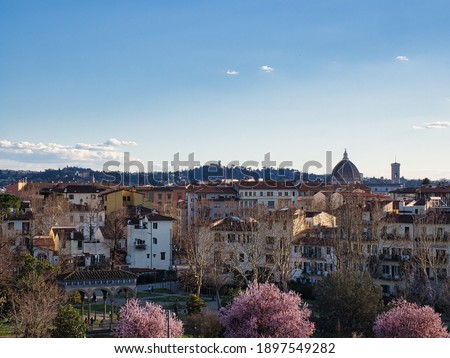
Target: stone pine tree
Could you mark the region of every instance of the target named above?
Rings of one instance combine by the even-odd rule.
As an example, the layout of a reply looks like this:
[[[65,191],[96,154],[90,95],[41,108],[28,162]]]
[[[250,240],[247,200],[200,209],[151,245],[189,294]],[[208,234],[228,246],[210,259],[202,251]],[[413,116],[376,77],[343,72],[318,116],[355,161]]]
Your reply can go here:
[[[143,306],[138,299],[130,299],[120,309],[119,314],[120,318],[116,328],[116,335],[120,338],[164,338],[168,337],[168,332],[172,338],[182,337],[183,332],[183,323],[172,313],[168,319],[167,314],[161,306],[147,301]]]
[[[54,338],[83,338],[85,335],[85,324],[80,314],[71,304],[59,306],[58,313],[53,322],[54,329],[52,330],[51,335]]]
[[[285,293],[278,289],[275,285],[267,283],[264,284],[252,283],[247,290],[243,291],[235,300],[220,312],[220,321],[224,329],[224,336],[230,338],[306,338],[311,336],[314,332],[314,323],[310,322],[309,319],[311,312],[296,293],[292,292]]]
[[[369,274],[348,270],[343,270],[332,273],[322,280],[317,283],[314,289],[314,294],[319,315],[318,328],[322,336],[335,337],[371,336],[373,323],[377,315],[383,307],[381,289],[375,286],[373,281]]]
[[[444,325],[439,314],[435,312],[433,308],[429,306],[420,306],[414,303],[410,303],[403,299],[392,301],[389,310],[379,315],[375,321],[374,328],[375,336],[379,338],[450,338],[450,334]]]

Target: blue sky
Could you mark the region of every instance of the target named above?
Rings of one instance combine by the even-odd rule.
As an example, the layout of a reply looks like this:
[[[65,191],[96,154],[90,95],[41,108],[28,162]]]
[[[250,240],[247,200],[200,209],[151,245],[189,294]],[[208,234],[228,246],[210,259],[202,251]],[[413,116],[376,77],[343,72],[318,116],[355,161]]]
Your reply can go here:
[[[326,151],[332,151],[334,165],[339,161],[346,147],[350,158],[366,176],[390,176],[390,163],[397,158],[404,176],[410,178],[450,178],[449,140],[450,132],[450,1],[262,0],[173,1],[169,0],[135,1],[48,1],[2,0],[0,7],[0,169],[41,169],[76,165],[98,169],[108,160],[123,160],[123,152],[131,152],[131,157],[143,162],[152,161],[157,169],[164,160],[172,161],[176,152],[185,160],[191,152],[200,163],[220,159],[224,165],[230,162],[262,161],[267,152],[275,162],[292,161],[294,167],[301,169],[306,162],[313,160],[323,163],[324,167],[313,171],[324,174]]]

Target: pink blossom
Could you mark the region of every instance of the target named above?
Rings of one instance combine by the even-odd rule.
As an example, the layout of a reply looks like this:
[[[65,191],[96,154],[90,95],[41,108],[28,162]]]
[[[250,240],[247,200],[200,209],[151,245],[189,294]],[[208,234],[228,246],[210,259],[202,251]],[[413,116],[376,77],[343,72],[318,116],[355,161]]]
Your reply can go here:
[[[299,295],[293,292],[285,293],[281,291],[273,284],[262,284],[252,283],[246,291],[242,292],[229,306],[221,310],[220,320],[225,330],[225,337],[246,338],[306,338],[311,336],[314,331],[314,323],[310,322],[309,319],[311,312],[302,301]]]
[[[450,338],[447,328],[443,324],[440,315],[433,310],[430,306],[421,307],[414,303],[410,303],[403,299],[392,301],[391,307],[388,311],[379,315],[376,319],[374,326],[374,332],[376,337],[381,338]]]
[[[168,325],[167,314],[161,306],[147,301],[144,306],[136,299],[130,299],[121,308],[119,313],[120,317],[116,330],[117,337],[126,338],[162,338],[167,337],[167,327]],[[173,315],[170,318],[170,337],[181,337],[183,333],[183,327],[182,322]]]

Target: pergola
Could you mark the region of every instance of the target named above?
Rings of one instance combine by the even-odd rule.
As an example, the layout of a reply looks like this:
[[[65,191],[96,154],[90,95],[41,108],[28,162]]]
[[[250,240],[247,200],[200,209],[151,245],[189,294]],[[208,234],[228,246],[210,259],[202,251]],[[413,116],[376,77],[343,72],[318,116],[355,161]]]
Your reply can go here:
[[[82,271],[75,271],[58,276],[57,281],[60,286],[64,288],[65,292],[69,295],[75,292],[79,292],[81,296],[81,313],[84,318],[84,301],[87,300],[87,305],[88,309],[87,316],[89,322],[91,318],[91,302],[97,298],[95,292],[101,291],[103,295],[103,322],[106,322],[107,303],[106,303],[108,296],[110,300],[110,324],[112,323],[113,317],[113,310],[114,300],[118,298],[118,293],[125,293],[125,298],[136,297],[136,284],[138,275],[124,270],[84,270]]]

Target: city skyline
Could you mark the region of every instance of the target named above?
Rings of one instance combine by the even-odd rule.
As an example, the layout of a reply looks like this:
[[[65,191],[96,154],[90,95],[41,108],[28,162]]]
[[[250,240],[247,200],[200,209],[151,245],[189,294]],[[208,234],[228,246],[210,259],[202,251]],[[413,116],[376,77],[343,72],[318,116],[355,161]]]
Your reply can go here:
[[[224,165],[232,162],[263,161],[267,152],[276,163],[291,161],[291,167],[301,170],[306,162],[315,161],[325,164],[316,174],[325,174],[326,151],[332,151],[332,166],[341,160],[344,148],[365,177],[390,177],[390,163],[401,162],[401,175],[410,178],[450,179],[450,166],[448,161],[450,120],[449,48],[450,26],[446,18],[450,5],[445,1],[409,1],[366,3],[355,1],[252,1],[239,1],[138,1],[132,2],[7,1],[0,4],[0,120],[3,125],[0,136],[0,169],[39,170],[69,166],[80,166],[100,170],[105,162],[113,160],[123,161],[124,152],[129,152],[132,160],[155,162],[155,170],[164,161],[172,161],[176,153],[185,161],[192,152],[201,164],[221,160]]]

